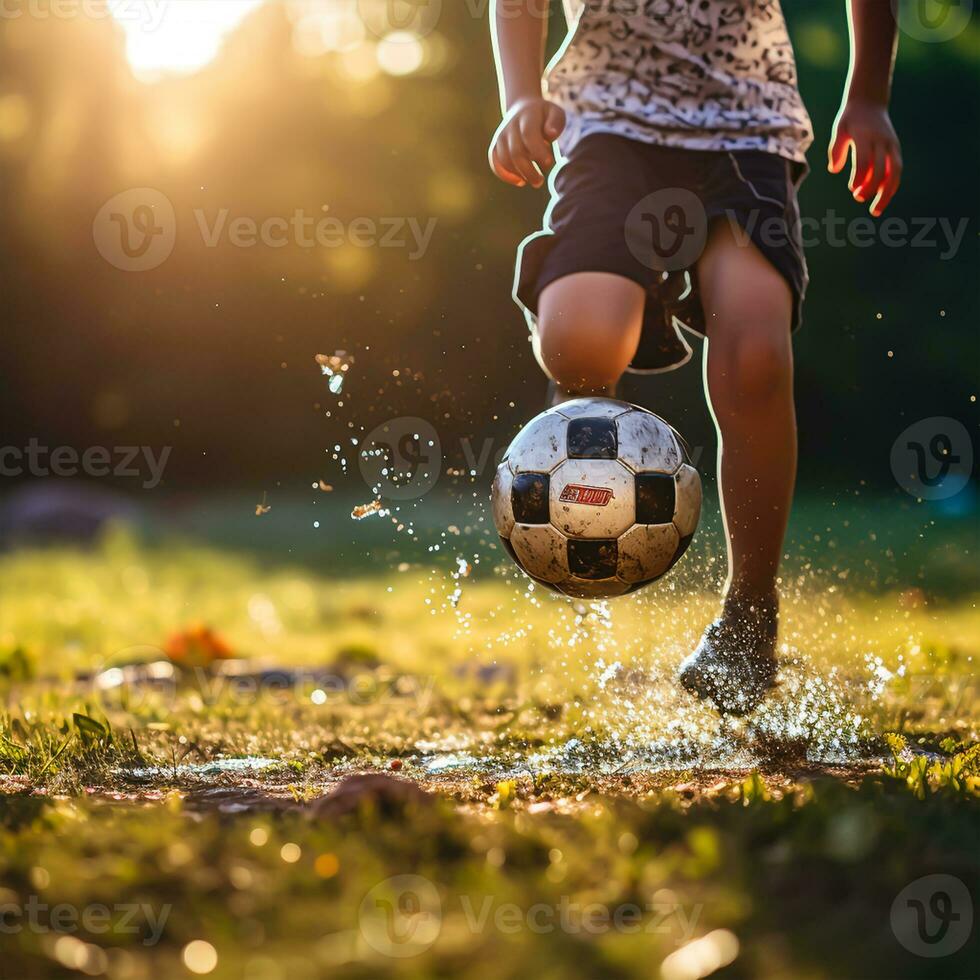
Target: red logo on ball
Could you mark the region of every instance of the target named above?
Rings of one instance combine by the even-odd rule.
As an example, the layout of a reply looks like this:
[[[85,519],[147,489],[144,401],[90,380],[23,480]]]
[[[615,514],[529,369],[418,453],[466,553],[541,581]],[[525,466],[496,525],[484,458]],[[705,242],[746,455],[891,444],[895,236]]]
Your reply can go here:
[[[612,489],[595,487],[584,485],[570,484],[565,486],[560,495],[559,500],[563,502],[605,507],[614,496]]]

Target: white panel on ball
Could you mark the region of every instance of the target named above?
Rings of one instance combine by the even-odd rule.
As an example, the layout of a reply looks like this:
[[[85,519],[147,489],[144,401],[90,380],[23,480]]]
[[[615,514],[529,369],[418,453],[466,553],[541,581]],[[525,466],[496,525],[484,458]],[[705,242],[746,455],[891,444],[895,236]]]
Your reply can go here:
[[[604,539],[615,538],[635,522],[635,477],[616,460],[577,459],[564,461],[550,476],[550,511],[552,523],[569,537],[589,539]]]
[[[567,541],[552,525],[534,525],[516,524],[510,536],[510,542],[522,565],[531,576],[549,583],[559,583],[569,578],[570,574],[567,551]]]
[[[631,584],[649,580],[664,574],[670,566],[679,545],[679,535],[673,524],[663,525],[635,525],[618,539],[618,576]]]
[[[702,494],[700,477],[696,469],[687,464],[683,464],[675,475],[675,507],[673,522],[681,536],[686,536],[692,534],[696,528],[699,520],[702,500]]]
[[[568,419],[552,411],[539,414],[520,432],[511,445],[507,457],[514,473],[531,472],[548,473],[566,457]]]
[[[682,455],[673,433],[669,425],[651,413],[640,410],[634,410],[616,420],[619,440],[619,458],[636,472],[674,473],[681,462]]]
[[[507,462],[502,462],[498,468],[495,476],[491,495],[491,499],[493,519],[498,533],[503,537],[509,538],[515,523],[513,512],[511,493],[513,481],[513,475]]]

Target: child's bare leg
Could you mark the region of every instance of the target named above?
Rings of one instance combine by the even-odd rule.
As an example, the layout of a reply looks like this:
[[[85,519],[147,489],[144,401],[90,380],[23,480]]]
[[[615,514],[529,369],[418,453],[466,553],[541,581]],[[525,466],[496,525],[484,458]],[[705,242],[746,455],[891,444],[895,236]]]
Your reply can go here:
[[[728,602],[752,601],[773,596],[796,476],[797,439],[793,390],[791,327],[793,295],[786,281],[752,244],[737,240],[728,222],[717,223],[698,266],[699,287],[707,324],[706,386],[720,439],[719,480],[729,553]]]
[[[635,354],[641,335],[645,290],[632,280],[613,274],[598,272],[581,272],[562,277],[546,286],[539,297],[537,327],[541,358],[552,379],[565,391],[584,394],[605,392],[617,383]]]
[[[792,378],[791,325],[792,291],[780,275],[753,245],[739,243],[727,222],[715,225],[698,266],[699,288],[707,326],[706,385],[720,440],[719,479],[729,552],[729,575],[724,614],[706,630],[696,651],[681,664],[680,681],[690,692],[710,700],[720,711],[743,715],[756,707],[774,683],[777,616],[776,578],[795,479],[796,465],[796,433]]]

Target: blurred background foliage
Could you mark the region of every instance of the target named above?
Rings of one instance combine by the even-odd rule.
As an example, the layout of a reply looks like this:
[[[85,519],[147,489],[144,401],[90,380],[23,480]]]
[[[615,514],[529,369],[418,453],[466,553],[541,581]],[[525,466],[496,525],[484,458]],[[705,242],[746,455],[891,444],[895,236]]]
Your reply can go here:
[[[8,4],[0,25],[0,250],[4,267],[1,410],[5,445],[23,446],[32,435],[47,445],[174,445],[163,492],[282,486],[300,492],[325,473],[324,450],[392,416],[417,415],[434,422],[455,466],[459,438],[505,440],[541,406],[544,388],[510,293],[515,247],[540,221],[546,195],[504,187],[489,172],[484,154],[499,117],[485,0],[430,3],[419,33],[390,34],[381,0],[226,0],[212,5],[174,0],[155,34],[123,16],[51,14],[44,0]],[[925,416],[953,415],[975,431],[978,356],[977,201],[979,27],[975,19],[954,41],[930,44],[902,35],[893,111],[906,156],[905,184],[891,211],[900,218],[971,219],[958,254],[943,260],[942,248],[813,246],[806,324],[797,339],[803,485],[849,493],[869,485],[896,492],[888,467],[891,444],[908,423]],[[786,0],[803,90],[818,133],[802,195],[803,215],[855,217],[866,213],[824,169],[825,147],[848,66],[844,0]],[[390,216],[438,219],[429,249],[415,262],[405,249],[205,246],[193,212],[264,218],[325,210],[344,221]],[[123,273],[102,259],[93,245],[92,218],[107,199],[132,187],[154,187],[171,199],[177,215],[177,247],[162,267],[143,273]],[[626,391],[668,417],[695,445],[714,446],[696,362],[686,369]],[[312,356],[340,348],[357,356],[341,405],[326,389]],[[557,47],[565,24],[556,4],[550,47]]]

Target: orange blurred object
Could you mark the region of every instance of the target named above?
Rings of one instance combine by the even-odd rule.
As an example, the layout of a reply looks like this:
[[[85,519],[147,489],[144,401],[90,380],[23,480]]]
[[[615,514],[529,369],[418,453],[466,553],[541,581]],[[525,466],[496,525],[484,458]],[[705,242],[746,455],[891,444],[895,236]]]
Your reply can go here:
[[[217,660],[229,659],[235,656],[228,644],[209,627],[202,625],[195,625],[171,635],[164,647],[164,651],[169,659],[177,665],[186,667],[207,666]]]
[[[925,591],[918,587],[911,587],[899,593],[898,600],[899,607],[905,610],[919,609],[927,605],[927,597]]]

